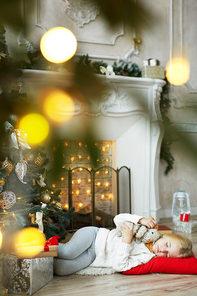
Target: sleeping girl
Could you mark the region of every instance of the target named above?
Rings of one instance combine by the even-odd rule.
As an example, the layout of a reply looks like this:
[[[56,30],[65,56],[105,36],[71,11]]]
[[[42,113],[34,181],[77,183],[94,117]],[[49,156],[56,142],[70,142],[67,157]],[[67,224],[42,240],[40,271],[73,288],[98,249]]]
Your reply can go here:
[[[177,258],[184,258],[192,256],[192,242],[187,237],[176,234],[168,234],[157,240],[154,244],[151,252],[143,242],[138,245],[133,239],[133,225],[138,224],[143,225],[149,228],[154,228],[156,224],[156,220],[149,218],[144,218],[138,215],[126,214],[120,214],[114,217],[115,226],[121,228],[122,237],[118,236],[116,229],[110,230],[105,228],[89,227],[84,227],[76,231],[70,240],[70,241],[64,244],[60,243],[58,247],[57,257],[54,260],[54,273],[62,276],[74,273],[88,266],[99,267],[110,267],[119,272],[128,270],[139,265],[147,263],[155,256]],[[126,221],[131,222],[130,226],[126,226]]]

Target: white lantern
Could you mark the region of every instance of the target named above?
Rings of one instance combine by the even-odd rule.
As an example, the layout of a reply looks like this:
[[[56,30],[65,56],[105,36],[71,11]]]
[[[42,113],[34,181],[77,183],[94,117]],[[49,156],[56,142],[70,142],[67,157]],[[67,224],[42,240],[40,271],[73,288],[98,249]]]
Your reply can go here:
[[[191,212],[190,203],[189,193],[188,193],[183,189],[181,188],[174,192],[173,195],[172,212],[173,222],[180,220],[180,216],[181,212]],[[181,183],[182,186],[182,183],[185,183],[189,185],[186,181],[181,180],[174,183]]]

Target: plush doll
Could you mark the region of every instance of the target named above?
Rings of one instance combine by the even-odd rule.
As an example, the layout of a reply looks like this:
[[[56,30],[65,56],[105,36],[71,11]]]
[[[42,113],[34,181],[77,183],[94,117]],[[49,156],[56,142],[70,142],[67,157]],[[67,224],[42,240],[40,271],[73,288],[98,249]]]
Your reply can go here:
[[[143,225],[138,224],[134,224],[133,231],[133,239],[137,242],[135,243],[139,243],[143,242],[149,249],[152,253],[152,249],[153,243],[157,241],[161,236],[157,230],[158,229],[158,225],[155,226],[154,229],[150,229]],[[121,230],[121,226],[120,226],[116,228],[117,234],[118,237],[122,236]],[[131,222],[126,221],[125,223],[130,229],[131,223]]]

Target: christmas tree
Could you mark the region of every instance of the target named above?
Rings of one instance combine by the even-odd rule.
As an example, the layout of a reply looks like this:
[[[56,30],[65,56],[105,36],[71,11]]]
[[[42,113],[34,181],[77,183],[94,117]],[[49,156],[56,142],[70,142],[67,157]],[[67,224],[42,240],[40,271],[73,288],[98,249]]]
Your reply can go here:
[[[5,31],[2,26],[0,29],[0,83],[1,87],[0,102],[0,159],[0,221],[1,229],[4,235],[25,227],[31,226],[38,227],[45,233],[47,239],[53,236],[57,235],[64,239],[66,234],[66,229],[70,222],[74,208],[67,210],[61,208],[60,190],[54,192],[47,185],[44,180],[45,168],[49,161],[43,147],[30,147],[26,140],[26,136],[24,131],[18,129],[18,124],[20,117],[34,110],[27,97],[22,91],[18,79],[21,75],[21,71],[17,69],[17,65],[9,56],[5,38]]]

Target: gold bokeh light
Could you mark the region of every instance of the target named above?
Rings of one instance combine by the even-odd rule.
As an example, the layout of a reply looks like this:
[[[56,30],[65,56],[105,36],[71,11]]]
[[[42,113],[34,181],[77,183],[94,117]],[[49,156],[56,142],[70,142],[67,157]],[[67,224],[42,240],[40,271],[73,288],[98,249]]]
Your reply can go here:
[[[27,136],[26,139],[29,144],[38,144],[44,141],[47,137],[49,133],[49,126],[48,121],[41,115],[36,113],[32,113],[25,116],[20,120],[19,125],[19,129],[24,130]]]
[[[169,82],[173,85],[177,85],[177,86],[185,84],[189,79],[190,75],[190,65],[187,59],[183,58],[176,57],[169,61],[166,66],[166,77]]]
[[[47,117],[48,118],[54,122],[52,123],[60,124],[64,123],[70,119],[73,115],[75,110],[75,105],[70,95],[66,92],[60,89],[56,88],[48,88],[44,90],[39,94],[38,99],[43,102],[42,109],[43,107],[43,111]]]
[[[71,58],[75,53],[77,49],[77,42],[76,38],[72,32],[68,29],[63,27],[54,27],[46,32],[42,37],[40,43],[40,49],[43,56],[49,61],[55,63],[61,63],[65,62]]]
[[[46,242],[46,238],[44,234],[38,229],[34,227],[28,227],[21,230],[15,235],[14,242],[15,251],[17,254],[19,259],[20,258],[27,258],[34,257],[41,252],[44,248],[45,242]]]

